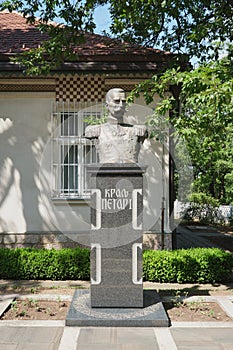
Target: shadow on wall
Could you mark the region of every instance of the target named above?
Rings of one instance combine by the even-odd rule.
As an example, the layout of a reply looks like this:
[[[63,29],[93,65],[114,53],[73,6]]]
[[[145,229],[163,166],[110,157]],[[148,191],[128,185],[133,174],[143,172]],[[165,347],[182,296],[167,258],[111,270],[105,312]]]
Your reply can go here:
[[[56,230],[55,226],[50,219],[49,215],[41,215],[41,192],[42,188],[39,184],[39,173],[41,157],[43,150],[49,134],[50,122],[50,99],[38,100],[39,99],[11,100],[0,100],[1,111],[0,120],[1,147],[0,160],[0,231],[3,233],[18,233],[48,231]],[[49,179],[42,178],[44,189],[49,189]],[[12,243],[12,236],[8,235],[4,236],[4,243]],[[24,243],[24,235],[19,235],[18,237],[22,244]]]

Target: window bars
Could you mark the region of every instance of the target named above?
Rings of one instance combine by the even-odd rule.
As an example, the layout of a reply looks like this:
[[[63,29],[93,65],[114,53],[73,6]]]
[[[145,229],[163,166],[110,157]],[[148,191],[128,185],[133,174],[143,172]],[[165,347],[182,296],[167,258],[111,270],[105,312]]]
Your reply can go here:
[[[51,122],[52,126],[52,143],[51,156],[52,182],[52,198],[56,199],[68,199],[85,198],[90,196],[90,190],[88,187],[88,174],[86,169],[86,165],[98,162],[96,148],[97,140],[90,140],[85,138],[85,128],[89,123],[98,124],[105,113],[103,102],[90,103],[60,102],[54,102],[52,105]]]

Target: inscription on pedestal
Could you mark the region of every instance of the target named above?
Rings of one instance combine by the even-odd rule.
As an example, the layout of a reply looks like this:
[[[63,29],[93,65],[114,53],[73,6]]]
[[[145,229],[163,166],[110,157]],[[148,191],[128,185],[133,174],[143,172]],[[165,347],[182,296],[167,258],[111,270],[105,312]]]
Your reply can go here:
[[[132,222],[132,226],[134,230],[142,230],[142,223],[138,224],[138,194],[142,196],[142,189],[134,189],[131,194],[126,188],[121,189],[113,188],[103,190],[104,197],[102,198],[100,189],[96,189],[91,192],[96,195],[95,216],[95,223],[92,223],[92,229],[97,230],[101,229],[102,225],[102,213],[118,213],[121,211],[129,210],[132,211],[131,217]],[[129,214],[127,217],[130,218]]]
[[[129,192],[125,189],[120,190],[122,189],[110,188],[112,189],[105,189],[104,194],[104,198],[102,198],[101,203],[101,209],[105,211],[111,210],[123,210],[127,208],[125,207],[129,207],[129,209],[132,209],[132,198],[129,198]],[[116,196],[116,198],[113,197]]]

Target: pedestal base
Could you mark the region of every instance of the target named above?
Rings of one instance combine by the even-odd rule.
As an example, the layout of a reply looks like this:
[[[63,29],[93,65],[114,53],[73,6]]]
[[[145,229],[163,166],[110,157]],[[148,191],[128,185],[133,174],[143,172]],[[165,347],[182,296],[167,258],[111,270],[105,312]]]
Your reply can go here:
[[[170,324],[168,317],[157,293],[152,290],[143,290],[143,308],[91,308],[90,303],[90,294],[89,290],[76,290],[66,319],[66,326],[84,326],[107,327],[168,327]]]

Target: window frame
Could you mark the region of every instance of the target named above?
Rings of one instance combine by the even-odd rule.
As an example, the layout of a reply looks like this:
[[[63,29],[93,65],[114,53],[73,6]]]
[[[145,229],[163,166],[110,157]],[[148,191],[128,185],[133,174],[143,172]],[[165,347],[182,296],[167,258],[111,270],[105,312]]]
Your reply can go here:
[[[96,108],[89,111],[88,109],[71,110],[67,108],[62,109],[52,113],[52,128],[51,171],[52,175],[51,198],[54,200],[82,200],[90,198],[90,190],[88,186],[89,181],[86,169],[86,165],[99,162],[96,149],[97,140],[95,139],[90,140],[84,137],[85,129],[88,124],[85,122],[85,118],[92,116],[100,118],[102,114],[100,110]],[[74,162],[74,157],[70,160],[70,153],[73,148],[74,151],[76,146],[76,162]],[[70,169],[73,169],[73,174],[70,178]],[[74,183],[74,188],[71,188],[71,183]],[[67,126],[65,124],[67,120]]]

